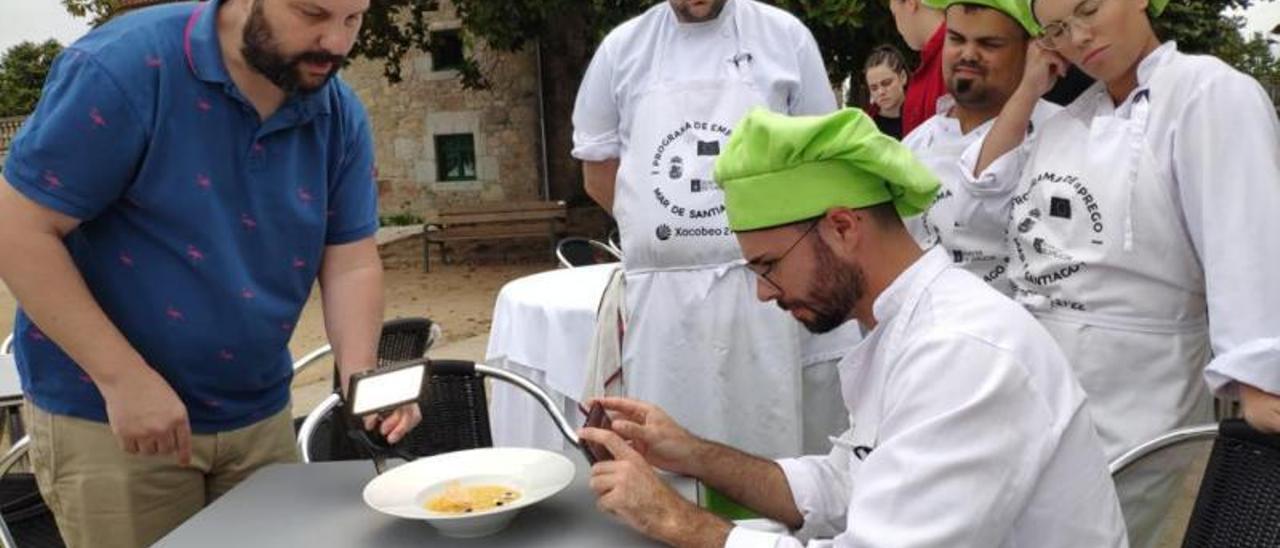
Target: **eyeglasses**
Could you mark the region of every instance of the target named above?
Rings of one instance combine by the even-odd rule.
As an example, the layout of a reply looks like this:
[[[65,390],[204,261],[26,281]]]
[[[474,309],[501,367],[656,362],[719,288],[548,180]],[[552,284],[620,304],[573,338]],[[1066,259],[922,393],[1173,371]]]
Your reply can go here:
[[[1046,49],[1056,51],[1067,45],[1071,37],[1072,29],[1079,28],[1087,28],[1091,27],[1100,8],[1105,0],[1085,0],[1077,4],[1072,14],[1063,19],[1042,27],[1043,34],[1038,38],[1039,44]]]
[[[814,220],[801,236],[782,254],[777,259],[761,262],[748,262],[746,266],[750,270],[760,278],[764,280],[780,292],[784,292],[779,284],[770,278],[769,275],[774,269],[779,264],[812,232],[821,220],[821,217]]]

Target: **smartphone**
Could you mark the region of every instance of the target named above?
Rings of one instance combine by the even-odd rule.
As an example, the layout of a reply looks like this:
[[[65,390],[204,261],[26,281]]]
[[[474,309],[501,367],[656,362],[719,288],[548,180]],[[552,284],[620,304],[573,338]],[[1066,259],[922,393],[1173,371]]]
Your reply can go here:
[[[587,427],[611,430],[611,420],[602,405],[598,402],[594,402],[588,412],[587,419],[584,426]],[[598,462],[613,460],[613,455],[603,446],[594,442],[586,440],[582,440],[582,449],[589,464],[594,464]]]
[[[408,403],[419,400],[422,396],[426,377],[426,364],[421,362],[412,362],[405,364],[363,371],[352,375],[349,384],[349,394],[347,400],[352,415],[358,417],[392,410]]]

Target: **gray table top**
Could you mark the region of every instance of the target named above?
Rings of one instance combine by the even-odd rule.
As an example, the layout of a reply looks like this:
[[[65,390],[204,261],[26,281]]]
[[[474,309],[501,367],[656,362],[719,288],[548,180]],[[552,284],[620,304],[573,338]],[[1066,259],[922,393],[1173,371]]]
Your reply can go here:
[[[573,483],[561,493],[522,510],[507,529],[488,537],[465,539],[443,537],[424,521],[401,519],[378,513],[363,504],[362,489],[375,473],[369,461],[276,465],[262,469],[155,544],[156,547],[208,548],[241,548],[303,546],[311,548],[366,547],[382,548],[443,546],[528,547],[597,547],[658,546],[614,519],[598,511],[587,482],[589,470],[581,457],[571,457],[577,469]],[[696,487],[693,479],[672,477],[669,481],[685,496],[693,500]]]

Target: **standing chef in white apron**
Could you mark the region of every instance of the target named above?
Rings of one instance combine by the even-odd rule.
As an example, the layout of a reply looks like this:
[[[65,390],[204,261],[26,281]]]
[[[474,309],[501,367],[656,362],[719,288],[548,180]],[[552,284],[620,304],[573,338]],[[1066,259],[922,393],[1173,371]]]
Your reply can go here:
[[[1257,82],[1213,57],[1182,54],[1172,42],[1160,44],[1147,15],[1158,15],[1166,0],[1036,0],[1030,5],[1045,33],[1030,49],[1023,83],[1005,107],[992,130],[962,156],[966,173],[978,175],[967,183],[974,222],[984,217],[1008,228],[1015,296],[1040,319],[1067,353],[1086,392],[1109,458],[1176,427],[1210,421],[1210,392],[1242,399],[1247,418],[1258,428],[1276,429],[1276,395],[1280,390],[1280,215],[1280,127],[1268,96]],[[1024,142],[1024,131],[1032,105],[1063,71],[1068,61],[1099,81]],[[1145,545],[1153,528],[1129,515],[1133,545]]]
[[[629,395],[660,403],[701,435],[770,455],[794,454],[807,447],[829,447],[826,436],[845,428],[833,363],[857,338],[856,330],[827,335],[831,340],[812,342],[781,310],[754,300],[754,278],[742,264],[740,252],[726,219],[722,192],[712,176],[713,165],[737,121],[754,105],[796,115],[834,111],[835,99],[814,38],[794,16],[753,0],[668,0],[614,29],[599,47],[583,81],[574,111],[574,156],[583,160],[587,192],[619,221],[624,262],[627,320],[622,352],[622,368]]]
[[[691,435],[653,405],[626,399],[599,400],[615,413],[612,430],[584,429],[581,438],[607,445],[618,460],[593,465],[590,486],[599,496],[599,508],[671,546],[790,548],[820,538],[809,546],[932,548],[1117,548],[1126,546],[1123,522],[1105,460],[1080,387],[1050,335],[1026,311],[972,275],[956,267],[940,247],[923,252],[901,222],[930,203],[939,186],[936,178],[897,141],[880,133],[867,115],[851,108],[826,117],[790,117],[757,109],[741,122],[715,172],[725,184],[727,209],[749,264],[759,277],[757,297],[784,305],[807,328],[820,331],[855,318],[867,331],[867,337],[840,362],[841,385],[852,428],[833,440],[835,447],[821,456],[768,460]],[[658,477],[651,466],[693,476],[791,531],[763,532],[735,526],[687,502]]]
[[[920,216],[903,220],[922,247],[942,246],[957,265],[973,273],[1006,295],[1013,291],[1007,276],[1009,255],[1006,250],[1004,226],[969,226],[957,213],[953,196],[962,192],[965,178],[958,161],[963,150],[986,135],[1004,104],[1021,82],[1028,41],[1039,32],[1039,27],[1021,0],[925,0],[925,5],[942,11],[945,16],[947,37],[942,48],[942,71],[947,94],[938,100],[937,113],[911,132],[902,142],[940,179],[942,186],[935,202]],[[1036,105],[1027,128],[1029,132],[1061,108],[1042,99]]]

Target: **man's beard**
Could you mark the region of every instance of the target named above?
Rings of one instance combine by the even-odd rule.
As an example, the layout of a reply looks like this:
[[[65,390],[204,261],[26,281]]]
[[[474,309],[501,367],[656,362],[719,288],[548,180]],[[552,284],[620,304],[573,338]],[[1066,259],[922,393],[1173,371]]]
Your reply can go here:
[[[956,77],[954,71],[948,79],[946,85],[948,92],[958,105],[967,108],[982,108],[988,105],[992,99],[989,87],[982,85],[975,79],[970,77],[960,78]],[[956,66],[967,66],[979,70],[983,70],[975,64],[960,62]]]
[[[243,32],[242,55],[248,64],[287,94],[315,92],[324,86],[337,72],[346,57],[321,51],[308,51],[289,58],[281,54],[273,32],[264,14],[261,0],[255,0]],[[320,83],[312,85],[307,84],[302,81],[300,66],[304,62],[321,63],[332,63],[333,68]]]
[[[801,304],[815,315],[811,320],[800,320],[810,332],[817,334],[830,332],[846,322],[856,303],[862,298],[865,279],[862,269],[855,265],[846,265],[841,263],[825,242],[817,241],[813,244],[816,265],[809,302]],[[787,304],[782,308],[789,309],[794,305]]]

